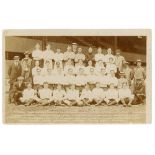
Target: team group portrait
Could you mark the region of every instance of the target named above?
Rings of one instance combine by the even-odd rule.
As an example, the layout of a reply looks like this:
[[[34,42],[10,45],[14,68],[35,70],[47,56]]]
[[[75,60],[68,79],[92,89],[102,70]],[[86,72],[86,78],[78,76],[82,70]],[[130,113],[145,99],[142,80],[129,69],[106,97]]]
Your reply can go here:
[[[9,36],[5,38],[5,91],[6,93],[5,98],[7,107],[19,108],[20,107],[32,109],[43,108],[50,109],[55,108],[80,109],[97,109],[101,110],[105,108],[106,112],[111,111],[116,108],[121,108],[121,112],[131,110],[135,108],[144,108],[146,104],[146,36],[63,36]]]

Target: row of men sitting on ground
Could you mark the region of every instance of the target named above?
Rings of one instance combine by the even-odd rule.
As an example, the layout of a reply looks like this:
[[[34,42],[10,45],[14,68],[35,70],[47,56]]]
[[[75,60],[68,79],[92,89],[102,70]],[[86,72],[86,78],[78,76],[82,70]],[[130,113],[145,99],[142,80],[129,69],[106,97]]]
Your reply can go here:
[[[95,106],[102,105],[109,105],[107,106],[121,104],[124,106],[130,106],[133,104],[137,104],[137,100],[136,102],[134,96],[131,91],[132,90],[128,87],[127,83],[122,83],[122,88],[116,89],[114,83],[110,83],[109,88],[107,89],[102,88],[100,83],[96,83],[94,88],[92,89],[91,89],[89,84],[87,84],[80,90],[76,88],[75,84],[71,84],[71,85],[65,88],[61,84],[57,84],[55,88],[56,89],[53,89],[49,88],[49,86],[47,82],[43,82],[43,87],[38,89],[38,90],[33,89],[31,83],[27,83],[26,89],[23,82],[23,77],[19,77],[18,80],[18,84],[21,83],[22,87],[20,87],[20,90],[15,89],[14,93],[12,88],[12,93],[10,93],[12,100],[11,102],[15,103],[17,105],[23,105],[27,106],[32,105],[43,105],[41,106],[49,105],[53,105],[64,106],[62,105],[71,106],[82,106],[97,105]],[[142,101],[144,96],[139,96],[139,103]]]

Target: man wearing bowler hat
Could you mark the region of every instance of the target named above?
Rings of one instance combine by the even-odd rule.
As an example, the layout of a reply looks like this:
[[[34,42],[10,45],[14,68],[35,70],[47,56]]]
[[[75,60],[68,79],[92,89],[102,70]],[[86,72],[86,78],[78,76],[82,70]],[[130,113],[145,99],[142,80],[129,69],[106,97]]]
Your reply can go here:
[[[135,82],[137,80],[142,80],[143,81],[146,77],[144,68],[142,67],[142,63],[140,59],[138,59],[136,63],[137,65],[134,69],[134,78]]]
[[[10,81],[9,80],[10,86],[10,91],[12,89],[13,85],[13,84],[17,79],[20,75],[21,76],[22,69],[21,65],[19,61],[20,57],[18,56],[14,56],[13,61],[13,63],[9,66],[8,73]]]

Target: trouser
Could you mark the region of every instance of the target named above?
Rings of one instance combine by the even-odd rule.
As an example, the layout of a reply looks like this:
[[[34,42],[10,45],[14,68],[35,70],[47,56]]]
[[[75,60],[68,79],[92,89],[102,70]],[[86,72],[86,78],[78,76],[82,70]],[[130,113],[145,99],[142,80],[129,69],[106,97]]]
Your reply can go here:
[[[17,78],[13,78],[15,79],[10,79],[9,82],[10,86],[9,91],[11,91],[13,87],[14,82],[18,81],[17,80]]]
[[[22,92],[20,91],[15,90],[11,90],[9,93],[9,102],[12,103],[18,104],[19,102],[20,97],[22,97]]]
[[[102,105],[100,104],[106,103],[104,99],[102,98],[95,98],[93,104],[98,105]]]
[[[145,97],[145,95],[143,94],[135,94],[135,99],[134,97],[133,104],[135,105],[144,103]]]
[[[42,99],[39,103],[43,105],[47,105],[51,103],[51,100],[49,99]]]
[[[117,71],[115,75],[118,79],[120,76],[119,77],[120,72],[118,67],[117,70]]]
[[[26,106],[30,105],[35,102],[35,100],[33,99],[29,99],[27,100],[26,100],[22,103]]]
[[[124,98],[125,103],[128,104],[130,100],[128,99],[130,98]]]
[[[54,99],[54,104],[57,106],[65,105],[66,104],[62,101],[64,100],[58,99]]]
[[[92,100],[87,98],[83,98],[85,99],[82,99],[83,103],[83,105],[89,105],[94,101]]]
[[[127,97],[126,98],[122,98],[120,101],[122,104],[122,100],[121,102],[122,99],[125,103],[126,104],[128,104],[129,103],[131,99]]]
[[[114,99],[109,99],[108,105],[114,105],[119,103]]]
[[[77,102],[79,101],[72,99],[67,99],[63,101],[65,102],[64,103],[69,106],[73,106],[77,105]]]
[[[134,90],[135,94],[138,88],[139,87],[142,91],[142,89],[145,90],[145,88],[144,79],[134,79],[133,86],[134,84],[133,88],[134,86]],[[138,86],[138,87],[137,88],[137,86]]]

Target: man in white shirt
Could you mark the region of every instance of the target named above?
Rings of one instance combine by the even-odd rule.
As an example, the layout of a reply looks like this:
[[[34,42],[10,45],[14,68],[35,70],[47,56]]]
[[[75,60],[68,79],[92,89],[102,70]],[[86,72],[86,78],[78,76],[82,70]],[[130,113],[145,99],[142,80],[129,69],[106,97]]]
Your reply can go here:
[[[107,76],[108,85],[110,85],[112,82],[116,88],[118,85],[118,80],[115,76],[115,72],[112,70],[110,71],[110,75]]]
[[[100,72],[101,68],[104,68],[105,67],[103,61],[99,60],[100,61],[96,62],[95,66],[96,72]]]
[[[27,86],[26,90],[25,88],[22,94],[22,97],[20,99],[21,103],[25,105],[26,106],[28,106],[35,103],[35,102],[39,102],[39,99],[36,94],[37,94],[36,90],[32,89],[32,84],[30,83],[28,83]]]
[[[105,102],[106,100],[107,105],[111,105],[118,104],[119,100],[119,96],[118,91],[115,87],[114,83],[110,83],[110,87],[107,91],[106,93],[106,97]]]
[[[91,73],[92,72],[96,73],[95,67],[92,66],[92,64],[93,64],[91,60],[88,61],[88,65],[89,66],[85,67],[86,77],[86,81],[89,82],[89,80],[90,76],[89,76]]]
[[[92,60],[90,60],[89,59],[88,64],[86,68],[86,73],[89,74],[90,73],[90,69],[94,69]]]
[[[59,68],[63,69],[62,63],[58,62],[55,62],[54,65],[54,69],[52,70],[57,70]]]
[[[72,50],[72,48],[73,47],[69,46],[68,45],[67,50],[68,51],[64,52],[64,61],[68,61],[70,58],[70,60],[74,60],[75,58],[75,54]]]
[[[129,90],[129,86],[125,83],[123,83],[123,87],[119,89],[119,98],[121,102],[123,105],[123,106],[127,107],[125,106],[131,106],[132,104],[133,98],[134,100],[134,95],[132,94],[130,88]]]
[[[92,103],[93,99],[93,95],[91,90],[90,89],[89,84],[86,84],[84,89],[82,91],[80,98],[82,102],[82,105],[90,105]]]
[[[69,87],[71,88],[67,90],[65,98],[64,103],[69,106],[80,105],[81,105],[79,95],[79,90],[76,89],[75,84],[73,84]]]
[[[104,105],[105,99],[105,91],[100,87],[100,83],[99,82],[95,85],[97,86],[92,90],[93,98],[96,106],[97,105]]]
[[[114,55],[112,53],[112,49],[110,48],[107,49],[107,54],[105,56],[105,60],[106,64],[108,64],[110,60],[109,58],[114,58],[112,59],[114,64],[115,59]]]
[[[34,67],[35,61],[39,61],[41,67],[42,65],[42,50],[40,49],[40,45],[38,42],[35,46],[35,48],[32,52],[33,64]]]
[[[51,68],[52,66],[52,61],[54,58],[54,51],[51,50],[51,46],[52,45],[48,44],[47,43],[46,50],[42,52],[42,57],[44,61],[44,66],[46,61],[46,60],[50,61]]]
[[[75,84],[76,83],[75,78],[75,72],[76,74],[74,66],[73,66],[69,68],[67,68],[64,70],[65,78],[64,76],[65,80],[65,85]]]
[[[58,68],[53,71],[53,75],[51,79],[52,84],[65,84],[64,72],[62,68],[58,67],[60,68]]]
[[[90,70],[87,70],[87,79],[86,80],[88,84],[89,82],[89,84],[92,89],[95,83],[96,85],[97,79],[96,69],[93,67],[89,67],[91,68],[86,68]]]
[[[46,76],[51,69],[52,72],[52,67],[50,63],[50,60],[46,60],[43,68],[42,69],[42,76]]]
[[[63,68],[63,66],[62,62],[64,57],[63,53],[62,53],[60,48],[58,48],[57,47],[56,52],[54,55],[54,63],[55,61],[54,65],[58,62],[59,62],[61,67]]]
[[[39,67],[39,61],[35,61],[35,67],[33,68],[32,69],[33,82],[35,89],[39,89],[37,88],[41,87],[39,86],[43,84],[42,73],[41,75],[42,71],[42,68]]]
[[[65,100],[66,93],[64,89],[63,89],[61,84],[58,84],[57,87],[58,88],[53,91],[53,98],[55,105],[61,105],[59,106],[64,105],[63,100]]]
[[[64,71],[67,71],[69,69],[67,68],[74,67],[74,65],[71,59],[69,59],[65,62],[64,67]]]
[[[107,75],[108,74],[110,74],[110,72],[112,69],[115,73],[116,75],[117,71],[117,66],[112,62],[114,61],[113,57],[110,57],[109,59],[109,63],[107,63],[106,68]]]
[[[41,90],[40,88],[38,92],[40,99],[39,103],[44,106],[47,105],[51,105],[49,104],[53,101],[52,94],[52,90],[48,88],[48,83],[46,82],[43,83],[43,87]]]
[[[79,61],[75,64],[75,68],[81,67],[85,67],[84,63],[82,59],[78,60]]]
[[[85,60],[85,56],[82,52],[82,48],[80,47],[79,46],[78,51],[75,55],[75,63],[76,63],[80,60],[84,61]]]
[[[82,68],[85,72],[85,67],[82,60],[79,60],[77,64],[75,66],[75,70],[78,75],[79,69],[81,69]]]
[[[72,51],[76,54],[77,53],[77,49],[78,47],[77,43],[72,43]]]
[[[53,83],[51,82],[53,82],[53,78],[54,76],[51,68],[46,68],[47,72],[45,76],[44,74],[43,78],[42,76],[43,82],[48,82],[49,86],[49,88],[51,88]]]
[[[79,86],[83,86],[87,83],[86,79],[87,81],[86,77],[87,79],[86,74],[85,68],[81,67],[80,69],[79,67],[76,73],[76,79],[75,77],[76,82],[76,85]]]
[[[132,70],[129,66],[129,62],[126,62],[125,60],[125,67],[123,69],[124,74],[125,72],[125,76],[128,81],[129,86],[131,86],[132,82],[131,82],[133,78],[134,74],[133,69]]]
[[[106,88],[109,83],[108,80],[108,76],[106,75],[106,71],[105,67],[104,67],[100,69],[100,72],[97,72],[97,82],[99,82],[101,86],[102,87]]]
[[[116,50],[115,63],[117,67],[118,71],[118,72],[122,72],[123,70],[123,65],[125,61],[125,58],[121,55],[121,51],[118,49]]]
[[[95,60],[96,62],[100,61],[105,62],[105,58],[103,53],[102,52],[102,48],[100,46],[97,50],[97,53],[95,55]]]

